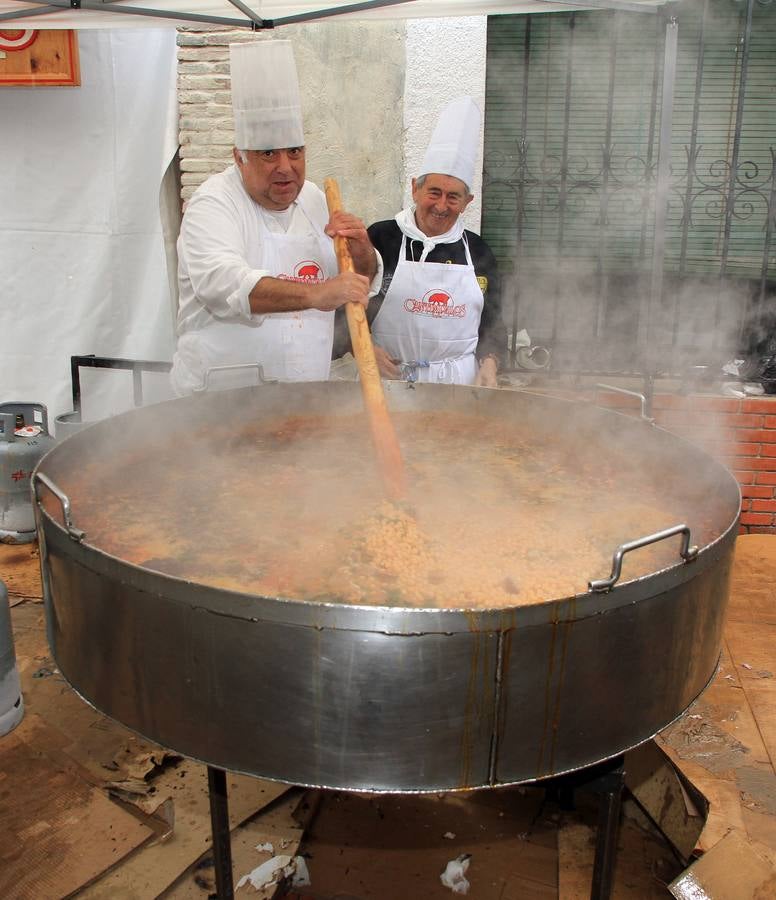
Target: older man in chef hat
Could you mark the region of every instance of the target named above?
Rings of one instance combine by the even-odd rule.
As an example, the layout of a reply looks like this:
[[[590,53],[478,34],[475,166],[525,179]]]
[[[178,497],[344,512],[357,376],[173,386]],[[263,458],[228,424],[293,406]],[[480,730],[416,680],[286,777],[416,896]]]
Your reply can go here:
[[[384,377],[413,381],[472,384],[496,387],[498,367],[502,364],[508,340],[501,314],[500,282],[495,258],[485,242],[474,232],[464,229],[460,217],[473,198],[471,193],[480,138],[481,112],[470,96],[455,99],[443,110],[425,154],[418,176],[412,179],[412,205],[391,219],[373,224],[368,229],[370,240],[382,258],[384,274],[380,293],[370,301],[367,314],[370,323],[379,367]]]
[[[174,391],[181,396],[209,385],[233,386],[237,370],[223,368],[244,366],[239,383],[256,383],[249,367],[261,365],[264,377],[289,381],[325,380],[329,377],[335,309],[350,301],[367,304],[372,279],[380,283],[377,258],[360,219],[343,211],[329,216],[324,192],[305,179],[305,147],[298,82],[291,44],[287,41],[262,40],[229,46],[235,133],[234,164],[201,185],[187,204],[178,242],[180,299],[177,323],[178,341],[171,376]],[[357,273],[339,274],[332,239],[336,234],[347,238]]]

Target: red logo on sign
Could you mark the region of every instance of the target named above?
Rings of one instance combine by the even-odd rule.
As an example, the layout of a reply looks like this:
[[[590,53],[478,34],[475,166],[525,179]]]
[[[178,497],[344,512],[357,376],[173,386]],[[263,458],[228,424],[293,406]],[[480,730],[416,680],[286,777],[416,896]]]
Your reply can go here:
[[[17,470],[11,474],[12,479],[18,482],[29,476],[24,470]]]
[[[38,37],[38,31],[28,29],[26,30],[0,30],[0,50],[16,51],[25,49],[31,45]]]

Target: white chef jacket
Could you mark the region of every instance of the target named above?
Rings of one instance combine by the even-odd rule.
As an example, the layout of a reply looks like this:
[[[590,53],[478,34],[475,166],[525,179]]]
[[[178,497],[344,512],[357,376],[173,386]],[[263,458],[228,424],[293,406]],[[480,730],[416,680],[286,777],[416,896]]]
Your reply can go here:
[[[298,198],[287,211],[276,213],[262,208],[246,193],[238,168],[233,164],[223,172],[210,177],[195,193],[188,204],[178,241],[179,308],[177,326],[179,338],[217,323],[241,324],[256,328],[266,316],[251,313],[248,298],[255,285],[262,277],[276,274],[268,270],[253,267],[245,260],[261,258],[262,234],[268,233],[298,237],[314,234],[320,238],[329,219],[325,194],[311,182],[305,182]],[[375,294],[382,280],[382,264],[378,258],[378,270],[372,286]],[[176,355],[173,372],[174,386],[180,361]],[[337,273],[334,268],[324,273],[327,278]],[[320,313],[321,316],[333,317],[333,313]]]

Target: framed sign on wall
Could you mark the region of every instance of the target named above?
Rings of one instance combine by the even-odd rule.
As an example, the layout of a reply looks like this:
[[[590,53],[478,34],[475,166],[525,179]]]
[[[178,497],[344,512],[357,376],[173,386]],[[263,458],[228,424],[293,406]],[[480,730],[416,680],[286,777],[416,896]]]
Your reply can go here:
[[[80,86],[80,73],[77,38],[75,30],[36,30],[28,29],[0,30],[0,86]]]

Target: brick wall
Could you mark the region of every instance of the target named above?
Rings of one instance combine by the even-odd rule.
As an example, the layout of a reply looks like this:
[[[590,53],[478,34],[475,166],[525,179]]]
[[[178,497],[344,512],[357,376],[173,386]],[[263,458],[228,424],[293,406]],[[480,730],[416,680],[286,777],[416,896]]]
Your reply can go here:
[[[741,399],[704,394],[687,395],[655,394],[652,413],[658,425],[696,444],[731,470],[740,484],[742,495],[741,533],[776,533],[776,396]],[[638,414],[641,404],[637,399],[614,393],[598,391],[592,399],[598,405]]]
[[[233,141],[233,117],[231,103],[228,43],[254,39],[253,35],[243,29],[231,29],[208,26],[204,28],[182,28],[178,30],[178,84],[180,143],[181,194],[184,201],[190,198],[196,188],[210,175],[224,170],[231,161]]]

